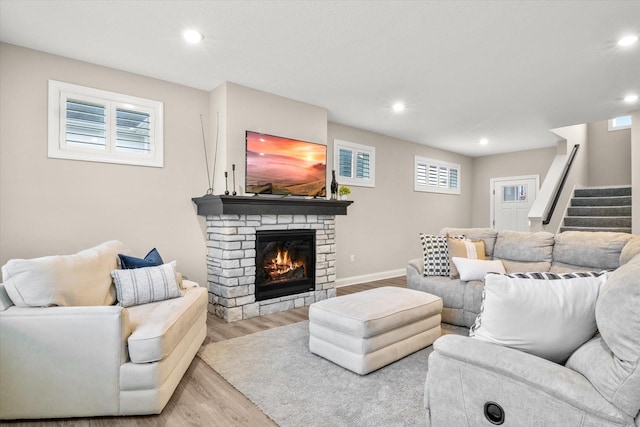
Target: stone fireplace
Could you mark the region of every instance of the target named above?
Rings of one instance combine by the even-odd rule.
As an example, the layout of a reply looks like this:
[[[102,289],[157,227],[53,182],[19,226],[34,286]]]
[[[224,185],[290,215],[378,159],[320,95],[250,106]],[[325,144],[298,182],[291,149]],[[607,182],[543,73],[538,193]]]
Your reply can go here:
[[[230,322],[305,306],[321,300],[335,296],[336,262],[335,231],[335,214],[346,214],[346,208],[353,202],[318,199],[276,199],[257,197],[229,196],[206,196],[192,200],[198,205],[198,214],[206,216],[207,234],[207,263],[209,298],[209,311]]]

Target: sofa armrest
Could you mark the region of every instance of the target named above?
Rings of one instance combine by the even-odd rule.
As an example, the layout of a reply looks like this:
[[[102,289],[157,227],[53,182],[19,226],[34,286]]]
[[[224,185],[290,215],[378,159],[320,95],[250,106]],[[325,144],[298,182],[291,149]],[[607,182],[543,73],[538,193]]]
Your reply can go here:
[[[545,425],[572,425],[572,419],[583,417],[600,420],[606,423],[628,425],[633,424],[633,420],[601,396],[584,376],[559,364],[516,350],[462,336],[445,335],[434,342],[434,352],[430,355],[425,393],[425,405],[432,417],[451,412],[456,407],[466,413],[458,415],[467,420],[476,417],[483,422],[483,406],[485,401],[494,401],[502,405],[512,422],[519,420],[526,426],[533,418]]]
[[[0,382],[3,386],[0,390],[0,418],[34,418],[65,417],[117,413],[119,402],[119,368],[126,360],[126,339],[131,332],[127,311],[117,306],[27,308],[13,306],[0,313]]]

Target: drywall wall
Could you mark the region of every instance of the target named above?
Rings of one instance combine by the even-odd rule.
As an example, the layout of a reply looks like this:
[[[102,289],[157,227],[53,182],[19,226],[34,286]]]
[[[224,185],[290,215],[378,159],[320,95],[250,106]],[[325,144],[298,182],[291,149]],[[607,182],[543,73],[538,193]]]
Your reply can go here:
[[[588,123],[589,157],[588,161],[589,179],[589,186],[628,185],[631,183],[631,129],[626,129],[611,131],[608,130],[608,120]]]
[[[632,164],[631,168],[632,200],[632,233],[640,236],[640,109],[632,113],[631,143],[632,147],[631,152]]]
[[[245,132],[248,130],[267,134],[323,144],[327,144],[327,113],[326,109],[228,82],[224,84],[226,88],[226,124],[225,137],[221,142],[225,147],[225,170],[229,172],[231,188],[232,164],[236,165],[236,190],[239,195],[244,194],[245,168]]]
[[[205,193],[207,183],[199,115],[208,113],[210,93],[162,81],[6,44],[0,44],[0,188],[0,265],[12,258],[28,258],[54,254],[69,254],[114,238],[120,240],[130,247],[135,255],[142,256],[155,246],[166,261],[177,260],[179,271],[202,284],[206,282],[205,239],[191,198]],[[52,79],[157,100],[164,102],[164,168],[156,168],[47,158],[47,95],[48,79]]]
[[[539,183],[542,183],[557,151],[556,147],[546,148],[519,152],[479,157],[473,159],[472,202],[472,227],[491,227],[490,208],[490,178],[497,178],[530,175],[539,175]]]
[[[472,178],[473,174],[471,158],[433,148],[330,122],[328,128],[328,145],[331,165],[333,162],[333,140],[338,139],[376,147],[375,188],[350,186],[352,191],[349,198],[355,202],[349,207],[347,216],[338,216],[336,220],[336,240],[338,285],[354,283],[386,277],[390,274],[403,274],[408,260],[422,256],[418,233],[436,233],[445,226],[468,227],[471,223]],[[414,155],[436,159],[461,165],[461,195],[414,192],[413,179]]]

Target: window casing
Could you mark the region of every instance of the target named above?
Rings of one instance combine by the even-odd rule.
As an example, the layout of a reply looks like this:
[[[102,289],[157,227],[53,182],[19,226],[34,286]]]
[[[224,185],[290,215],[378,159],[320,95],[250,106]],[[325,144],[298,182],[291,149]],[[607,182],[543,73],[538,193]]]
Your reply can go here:
[[[631,127],[632,122],[632,118],[629,114],[628,116],[622,116],[611,119],[608,122],[608,130],[613,131],[632,128]]]
[[[460,194],[460,165],[422,157],[415,155],[414,166],[414,191],[442,193],[447,194]]]
[[[334,167],[336,170],[336,178],[340,185],[345,185],[371,187],[375,187],[375,147],[334,139]]]
[[[163,102],[156,101],[50,80],[49,85],[49,121],[48,154],[49,158],[56,158],[159,167],[163,167]]]

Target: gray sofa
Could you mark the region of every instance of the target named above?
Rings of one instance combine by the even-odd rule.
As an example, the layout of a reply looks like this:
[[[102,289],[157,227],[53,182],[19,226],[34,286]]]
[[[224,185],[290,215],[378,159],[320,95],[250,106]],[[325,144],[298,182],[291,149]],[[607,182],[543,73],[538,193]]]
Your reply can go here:
[[[461,234],[485,240],[487,258],[501,258],[508,273],[519,271],[546,271],[559,272],[605,269],[613,270],[598,295],[595,307],[595,317],[599,333],[575,350],[563,365],[511,348],[457,335],[446,335],[435,341],[429,360],[424,399],[427,425],[435,427],[444,426],[574,426],[579,427],[614,426],[640,427],[640,236],[616,233],[565,232],[555,236],[548,233],[532,233],[496,232],[486,229],[445,229],[451,234]],[[464,282],[441,277],[423,277],[419,265],[413,260],[407,269],[410,287],[442,296],[447,312],[444,321],[465,326],[472,324],[481,305],[482,282]]]
[[[640,252],[639,237],[624,233],[567,231],[556,235],[546,232],[531,232],[497,231],[484,228],[445,228],[439,233],[443,235],[464,235],[470,239],[484,241],[486,259],[501,259],[507,273],[522,272],[560,272],[614,270],[620,266],[622,261],[628,261],[634,253]],[[453,325],[471,327],[480,311],[482,300],[483,281],[465,281],[438,276],[423,276],[424,266],[423,258],[418,258],[410,261],[407,267],[407,288],[419,290],[439,296],[443,299],[442,321]]]

